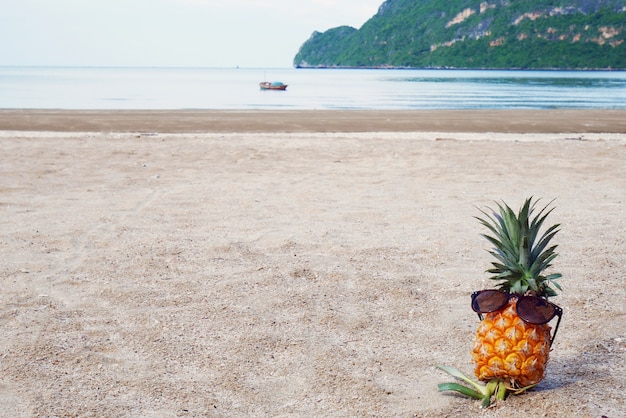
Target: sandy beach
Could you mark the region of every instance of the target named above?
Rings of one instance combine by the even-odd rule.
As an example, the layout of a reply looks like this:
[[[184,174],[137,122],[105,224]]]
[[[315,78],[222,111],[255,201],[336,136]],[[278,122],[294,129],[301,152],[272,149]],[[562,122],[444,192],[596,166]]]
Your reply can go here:
[[[245,416],[350,417],[620,417],[626,412],[626,238],[626,111],[269,112],[201,111],[52,111],[0,110],[0,247],[3,255],[0,270],[0,416],[15,417],[241,417]],[[562,224],[554,270],[563,274],[563,292],[551,300],[565,311],[544,381],[534,390],[482,411],[478,401],[437,392],[437,384],[452,380],[433,366],[444,363],[472,375],[471,348],[478,320],[469,305],[471,291],[493,287],[485,271],[490,265],[489,247],[475,218],[479,209],[501,199],[517,209],[529,195],[555,202],[551,221]]]

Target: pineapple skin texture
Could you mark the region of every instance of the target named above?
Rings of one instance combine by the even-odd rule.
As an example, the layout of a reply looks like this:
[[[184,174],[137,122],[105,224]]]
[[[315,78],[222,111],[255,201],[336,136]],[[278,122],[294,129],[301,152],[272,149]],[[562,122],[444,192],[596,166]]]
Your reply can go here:
[[[506,382],[511,388],[520,388],[539,383],[543,379],[546,366],[549,358],[550,344],[550,326],[546,324],[538,325],[526,323],[517,315],[516,308],[517,298],[512,297],[505,308],[499,311],[486,314],[478,328],[472,353],[475,366],[475,374],[478,379],[484,381],[489,381],[493,379],[500,379]]]

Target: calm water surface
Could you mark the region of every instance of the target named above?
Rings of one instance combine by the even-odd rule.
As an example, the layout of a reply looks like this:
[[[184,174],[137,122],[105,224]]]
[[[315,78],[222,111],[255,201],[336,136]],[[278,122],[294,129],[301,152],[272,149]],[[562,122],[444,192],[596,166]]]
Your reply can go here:
[[[562,108],[626,109],[626,72],[538,71],[411,70],[273,69],[150,68],[34,67],[0,67],[0,108],[49,109],[317,109],[548,109]],[[260,91],[258,83],[265,80],[289,83],[287,91]]]

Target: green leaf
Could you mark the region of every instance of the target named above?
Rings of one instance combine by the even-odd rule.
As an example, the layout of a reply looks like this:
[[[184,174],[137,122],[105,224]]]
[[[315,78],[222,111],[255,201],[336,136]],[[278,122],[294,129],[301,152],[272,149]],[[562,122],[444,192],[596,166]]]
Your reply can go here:
[[[485,396],[481,405],[482,406],[480,407],[484,409],[489,407],[491,403],[491,397]]]
[[[449,382],[445,383],[438,384],[438,389],[441,393],[441,391],[455,391],[471,397],[477,399],[484,399],[485,397],[484,395],[470,388],[454,382]]]
[[[496,399],[500,400],[504,400],[506,397],[507,391],[505,383],[502,381],[500,381],[497,386],[496,393]]]
[[[546,297],[552,297],[557,296],[557,293],[552,289],[548,286],[546,286],[544,290]]]
[[[467,383],[471,385],[478,391],[484,395],[486,394],[486,390],[484,385],[478,382],[473,380],[462,373],[456,369],[452,367],[440,365],[435,366],[440,369],[454,377]]]
[[[482,403],[482,408],[486,408],[490,406],[491,402],[491,398],[492,396],[498,389],[503,382],[497,379],[492,379],[486,386],[486,393]]]

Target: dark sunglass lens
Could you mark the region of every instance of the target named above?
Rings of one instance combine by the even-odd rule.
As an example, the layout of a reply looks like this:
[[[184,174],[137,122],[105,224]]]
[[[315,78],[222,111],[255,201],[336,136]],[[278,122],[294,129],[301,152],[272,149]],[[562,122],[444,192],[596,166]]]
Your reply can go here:
[[[507,303],[508,299],[508,295],[505,293],[498,290],[486,290],[477,293],[472,301],[472,308],[475,312],[486,313],[497,311],[501,308]]]
[[[542,298],[531,296],[518,298],[517,307],[517,311],[520,317],[526,322],[539,325],[549,322],[556,314],[554,306]]]

